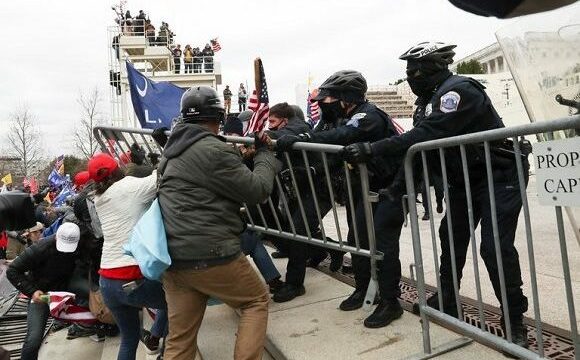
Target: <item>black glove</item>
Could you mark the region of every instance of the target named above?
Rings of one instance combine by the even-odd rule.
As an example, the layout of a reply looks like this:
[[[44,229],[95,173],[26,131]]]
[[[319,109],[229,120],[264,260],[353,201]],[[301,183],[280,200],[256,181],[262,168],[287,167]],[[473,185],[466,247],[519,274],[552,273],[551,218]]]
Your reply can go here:
[[[342,158],[344,160],[350,163],[364,163],[369,161],[373,157],[373,153],[371,145],[369,142],[351,144],[343,148],[339,154]]]
[[[153,139],[162,147],[165,147],[168,138],[165,134],[166,131],[169,131],[169,129],[165,127],[161,127],[154,130],[152,134]]]
[[[308,142],[312,139],[309,133],[303,133],[296,136],[297,135],[284,135],[276,140],[276,150],[282,151],[286,151],[290,150],[293,144],[297,142]]]
[[[267,150],[268,146],[268,144],[262,140],[258,132],[253,134],[254,140],[254,144],[256,151],[265,150]]]

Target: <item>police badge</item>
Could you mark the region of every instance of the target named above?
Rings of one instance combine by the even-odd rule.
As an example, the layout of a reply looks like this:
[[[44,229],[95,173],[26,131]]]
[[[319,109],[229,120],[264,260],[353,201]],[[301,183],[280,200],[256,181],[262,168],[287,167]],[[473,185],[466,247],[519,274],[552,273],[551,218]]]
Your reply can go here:
[[[426,105],[425,112],[425,117],[427,117],[431,115],[432,111],[432,103],[430,103]]]
[[[440,110],[444,113],[448,113],[456,111],[458,107],[460,100],[460,96],[457,92],[451,91],[450,91],[441,96],[440,101]]]

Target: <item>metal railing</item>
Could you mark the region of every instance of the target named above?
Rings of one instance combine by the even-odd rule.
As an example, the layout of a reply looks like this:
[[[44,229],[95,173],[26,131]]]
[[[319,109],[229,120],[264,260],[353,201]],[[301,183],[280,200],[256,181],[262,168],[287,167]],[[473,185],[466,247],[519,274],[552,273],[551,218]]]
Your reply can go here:
[[[371,308],[378,290],[377,273],[377,261],[382,260],[382,254],[376,250],[373,215],[373,203],[378,200],[378,194],[370,192],[368,170],[364,163],[355,169],[335,156],[343,146],[311,143],[296,143],[291,152],[277,153],[280,160],[285,163],[287,169],[276,175],[273,192],[264,203],[254,206],[244,205],[248,221],[248,228],[272,238],[296,241],[338,252],[345,252],[369,258],[371,265],[371,279],[368,287],[364,305],[366,309]],[[125,161],[131,145],[135,143],[150,153],[161,154],[162,150],[151,137],[152,130],[99,126],[94,128],[94,134],[103,152],[111,153],[122,165]],[[227,136],[226,140],[234,146],[252,146],[254,138],[231,137]],[[350,227],[342,221],[344,209],[340,208],[336,200],[344,200],[351,221]],[[343,196],[338,195],[336,185],[332,180],[340,177],[347,189],[342,189]],[[362,206],[365,220],[357,219],[355,212],[356,206]],[[363,225],[366,229],[356,229]]]
[[[433,356],[439,351],[448,351],[454,346],[441,346],[438,350],[431,347],[429,318],[434,319],[460,333],[481,342],[489,344],[513,355],[528,359],[544,358],[540,305],[530,210],[527,196],[526,161],[517,137],[577,128],[580,128],[580,115],[556,120],[498,129],[419,143],[408,149],[404,164],[411,226],[421,321],[423,332],[423,350],[426,358]],[[506,281],[498,221],[498,211],[494,186],[500,187],[494,181],[492,163],[492,153],[495,142],[513,138],[513,157],[517,174],[517,181],[523,214],[528,253],[532,299],[538,349],[537,353],[512,343],[509,301],[506,288]],[[439,156],[445,194],[447,224],[441,223],[441,227],[449,232],[448,245],[450,254],[454,295],[459,319],[445,313],[442,291],[442,284],[439,273],[438,250],[433,216],[430,217],[429,227],[433,251],[432,255],[436,273],[438,310],[427,305],[424,260],[416,205],[415,176],[414,172],[418,164],[414,156],[419,155],[425,187],[429,188],[429,168],[433,169],[435,165],[427,162],[428,153],[431,160],[433,155]],[[479,220],[474,210],[473,183],[478,180],[484,182],[484,188],[488,194],[493,242],[501,292],[501,302],[505,324],[506,339],[500,338],[486,331],[483,307],[481,284],[479,277],[478,259],[475,229]],[[468,218],[469,234],[468,244],[472,247],[473,264],[479,316],[479,327],[462,321],[459,288],[460,270],[457,266],[455,242],[453,232],[454,226],[451,213],[450,191],[459,191],[465,195],[467,214],[462,214]],[[555,209],[568,316],[570,324],[571,338],[575,348],[575,358],[580,359],[580,348],[570,268],[561,206],[556,206]],[[485,174],[476,180],[470,173],[466,153],[468,147],[476,144],[483,144]],[[451,170],[446,163],[447,155],[458,148],[461,161],[461,168]],[[462,170],[462,179],[447,179],[450,170],[460,177],[457,171]],[[427,198],[429,214],[434,214],[430,193]],[[449,184],[450,180],[462,183],[454,188]]]

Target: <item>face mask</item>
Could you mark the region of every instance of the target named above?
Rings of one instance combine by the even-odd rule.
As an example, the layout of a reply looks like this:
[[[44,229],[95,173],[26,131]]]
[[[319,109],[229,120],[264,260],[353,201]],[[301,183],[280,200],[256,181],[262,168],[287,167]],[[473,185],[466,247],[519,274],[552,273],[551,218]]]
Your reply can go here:
[[[319,105],[322,111],[324,121],[333,121],[344,117],[344,110],[341,105],[341,101],[336,101],[331,103],[327,103],[319,102]]]
[[[416,77],[407,79],[409,85],[412,91],[415,95],[420,96],[428,95],[435,87],[431,79],[421,76]]]

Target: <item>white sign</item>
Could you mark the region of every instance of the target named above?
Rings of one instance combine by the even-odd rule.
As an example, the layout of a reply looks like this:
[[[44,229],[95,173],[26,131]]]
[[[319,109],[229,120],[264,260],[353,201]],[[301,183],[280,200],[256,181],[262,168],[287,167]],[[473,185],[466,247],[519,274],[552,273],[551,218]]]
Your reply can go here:
[[[535,164],[538,198],[541,205],[562,206],[580,206],[580,137],[536,143],[533,147],[533,151]]]

